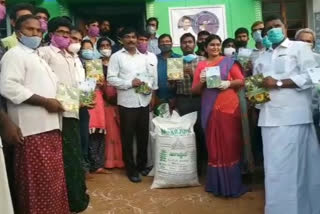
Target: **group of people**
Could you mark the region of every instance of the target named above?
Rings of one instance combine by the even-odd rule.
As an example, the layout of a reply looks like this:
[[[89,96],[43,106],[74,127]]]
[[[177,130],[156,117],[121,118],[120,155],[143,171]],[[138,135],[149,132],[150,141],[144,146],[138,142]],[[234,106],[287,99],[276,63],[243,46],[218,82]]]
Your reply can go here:
[[[319,68],[320,58],[313,50],[316,37],[311,29],[303,29],[298,31],[294,42],[286,37],[286,28],[280,18],[272,16],[254,23],[251,28],[251,35],[255,42],[255,48],[251,50],[249,66],[243,66],[237,58],[241,49],[248,49],[250,34],[246,28],[236,29],[234,38],[223,40],[218,36],[205,31],[198,32],[197,38],[191,33],[184,33],[180,39],[181,56],[172,50],[172,37],[168,34],[157,35],[159,20],[154,17],[147,19],[145,30],[138,31],[130,27],[118,28],[116,37],[112,37],[109,21],[88,20],[86,24],[86,36],[74,26],[68,17],[57,17],[51,18],[47,10],[27,4],[17,4],[10,11],[11,24],[14,28],[14,34],[1,40],[6,52],[1,60],[0,93],[3,98],[0,113],[1,137],[6,144],[14,144],[14,149],[5,151],[7,170],[5,169],[3,154],[0,150],[0,207],[8,214],[13,213],[13,206],[16,213],[76,213],[87,209],[89,201],[85,180],[90,178],[90,173],[111,173],[105,169],[125,167],[126,175],[131,182],[141,182],[141,175],[147,176],[152,168],[148,163],[148,151],[150,115],[160,104],[168,103],[170,111],[175,110],[181,115],[198,111],[198,118],[194,128],[196,136],[198,174],[206,173],[205,190],[217,196],[228,197],[239,197],[250,190],[242,181],[243,174],[251,171],[255,164],[264,163],[266,200],[265,213],[320,214],[320,206],[316,198],[320,193],[320,172],[316,167],[320,157],[320,150],[313,117],[320,114],[318,105],[312,109],[312,98],[318,104],[315,91],[308,70]],[[94,104],[90,105],[79,105],[79,111],[67,112],[57,98],[57,90],[60,83],[72,88],[78,88],[80,83],[86,80],[86,66],[89,61],[100,59],[103,68],[104,80],[96,83]],[[269,90],[271,101],[258,105],[251,105],[245,98],[244,88],[245,78],[256,74],[264,74],[263,86]],[[168,58],[183,58],[183,80],[168,80]],[[219,70],[221,79],[219,87],[208,89],[206,71],[213,67]],[[136,90],[143,86],[151,90],[147,93]],[[263,155],[259,143],[262,139]],[[9,179],[11,196],[7,179],[7,172]],[[136,141],[137,153],[133,152]]]

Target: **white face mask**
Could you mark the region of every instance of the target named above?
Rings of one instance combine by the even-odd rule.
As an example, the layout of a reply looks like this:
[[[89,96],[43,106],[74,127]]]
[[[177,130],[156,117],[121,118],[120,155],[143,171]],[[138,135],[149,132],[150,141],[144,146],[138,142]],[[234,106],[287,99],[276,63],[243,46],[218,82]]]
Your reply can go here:
[[[101,55],[105,57],[110,57],[112,52],[112,50],[110,49],[104,49],[100,50]]]
[[[75,54],[79,52],[81,47],[81,44],[79,43],[73,43],[68,46],[68,51]]]
[[[236,51],[236,49],[231,47],[227,48],[224,48],[224,55],[227,56],[233,56]]]

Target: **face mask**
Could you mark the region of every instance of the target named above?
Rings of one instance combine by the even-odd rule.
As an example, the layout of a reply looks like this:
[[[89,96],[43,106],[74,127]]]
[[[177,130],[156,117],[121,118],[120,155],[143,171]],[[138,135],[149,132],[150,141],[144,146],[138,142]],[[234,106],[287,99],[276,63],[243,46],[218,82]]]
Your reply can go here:
[[[199,42],[197,43],[198,49],[203,50],[204,50],[204,44],[205,46],[204,42]]]
[[[241,48],[241,47],[245,48],[247,45],[247,41],[235,41],[235,44],[237,48]]]
[[[93,50],[83,50],[82,49],[81,54],[84,59],[91,60],[94,58],[94,54]]]
[[[147,26],[147,31],[151,34],[155,34],[156,32],[156,28],[152,26]]]
[[[172,48],[172,45],[166,44],[162,45],[159,45],[159,49],[160,49],[162,53],[170,52]]]
[[[253,39],[254,39],[256,43],[261,43],[263,39],[262,37],[262,33],[261,30],[257,30],[259,31],[255,31],[253,34]]]
[[[81,44],[79,43],[73,43],[69,45],[68,50],[70,52],[75,54],[79,52],[81,47]]]
[[[47,26],[48,22],[46,20],[41,19],[39,20],[40,22],[41,31],[43,32],[47,32],[48,24]]]
[[[100,32],[100,29],[96,26],[90,26],[88,30],[88,35],[91,37],[98,37]]]
[[[283,33],[282,28],[273,28],[271,29],[267,32],[268,38],[272,44],[278,44],[283,41],[285,37]]]
[[[70,44],[70,38],[66,38],[62,36],[54,35],[52,35],[51,40],[51,44],[56,47],[60,49],[64,49],[68,48],[68,47]]]
[[[0,5],[0,21],[6,18],[6,7],[2,5]]]
[[[142,43],[137,45],[137,50],[138,48],[139,52],[143,53],[143,54],[147,52],[148,48],[148,43]]]
[[[101,51],[100,49],[100,54],[104,57],[110,57],[112,52],[112,50],[110,49],[102,49]]]
[[[188,63],[189,63],[196,59],[197,57],[197,56],[193,54],[189,54],[185,56],[184,55],[183,60]]]
[[[269,49],[272,45],[271,41],[268,39],[268,36],[264,36],[266,37],[263,37],[262,44],[266,49]]]
[[[236,49],[232,47],[227,47],[229,48],[224,48],[224,54],[225,56],[229,56],[229,57],[233,56],[236,51]]]
[[[30,37],[26,36],[21,33],[20,42],[27,47],[32,48],[30,49],[35,49],[39,47],[41,43],[42,39],[41,37],[35,36]]]

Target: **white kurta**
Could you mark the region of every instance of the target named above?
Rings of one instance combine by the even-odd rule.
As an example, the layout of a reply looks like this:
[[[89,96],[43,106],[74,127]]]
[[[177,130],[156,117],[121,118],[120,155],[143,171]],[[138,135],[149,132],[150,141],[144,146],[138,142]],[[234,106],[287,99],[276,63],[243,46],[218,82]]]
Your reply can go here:
[[[7,214],[12,214],[14,213],[13,210],[11,198],[9,189],[6,171],[5,162],[2,149],[1,140],[0,138],[0,213]]]
[[[260,106],[259,124],[262,128],[263,147],[265,170],[265,187],[266,197],[265,214],[320,214],[320,205],[319,201],[320,191],[320,172],[319,168],[320,158],[320,149],[314,127],[313,123],[311,105],[311,91],[312,86],[311,81],[307,73],[307,69],[316,66],[312,52],[308,46],[301,42],[294,42],[287,39],[278,47],[273,50],[269,50],[263,53],[256,61],[254,67],[254,73],[262,73],[265,77],[270,76],[278,80],[291,79],[299,88],[283,88],[270,90],[270,101]]]

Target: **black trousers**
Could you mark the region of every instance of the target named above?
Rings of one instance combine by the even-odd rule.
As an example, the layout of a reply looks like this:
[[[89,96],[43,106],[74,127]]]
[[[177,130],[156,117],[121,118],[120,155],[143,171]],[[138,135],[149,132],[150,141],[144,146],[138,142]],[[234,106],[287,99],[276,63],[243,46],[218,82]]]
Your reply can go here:
[[[119,105],[120,123],[120,128],[122,144],[123,154],[123,158],[128,176],[137,175],[138,171],[144,170],[146,166],[147,162],[147,152],[149,132],[149,106],[145,107],[135,108],[127,108]],[[137,154],[136,163],[134,162],[133,153],[133,142],[134,136],[136,136],[137,142]]]
[[[197,120],[194,126],[194,129],[196,137],[197,160],[198,174],[200,175],[203,169],[203,166],[207,164],[208,157],[207,152],[205,138],[203,130],[201,126],[201,116],[200,112],[201,108],[201,97],[199,96],[195,96],[177,95],[176,100],[176,107],[180,115],[181,116],[197,111],[198,115]]]

